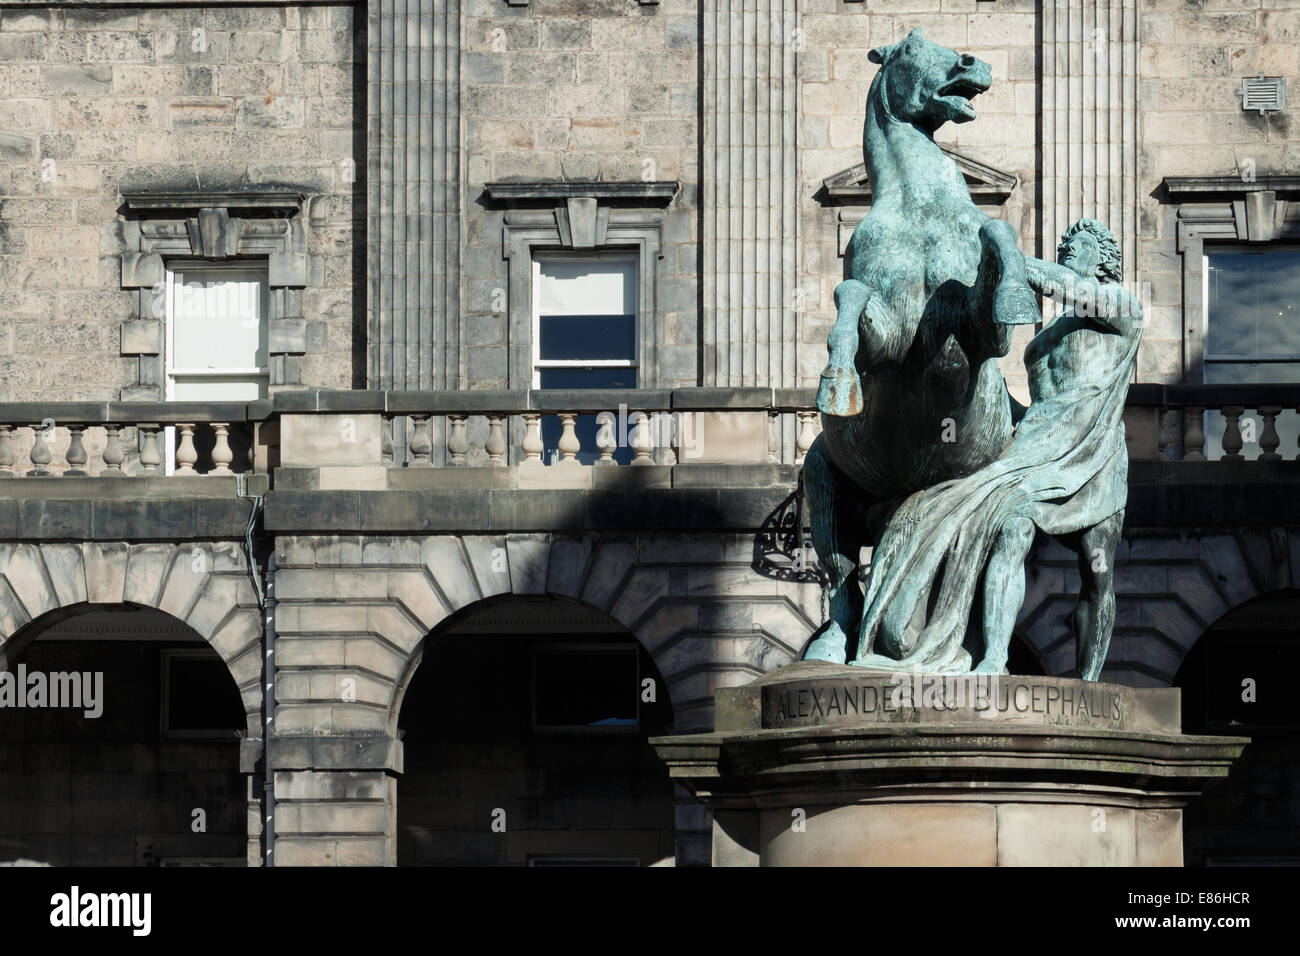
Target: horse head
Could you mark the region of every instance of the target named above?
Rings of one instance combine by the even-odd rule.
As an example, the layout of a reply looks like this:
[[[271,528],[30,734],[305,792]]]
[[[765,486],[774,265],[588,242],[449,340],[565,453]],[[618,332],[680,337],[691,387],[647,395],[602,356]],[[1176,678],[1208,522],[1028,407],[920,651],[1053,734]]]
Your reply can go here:
[[[868,98],[868,117],[870,122],[871,104],[879,102],[886,116],[921,129],[931,136],[946,122],[963,123],[973,120],[976,114],[970,100],[990,87],[992,79],[990,65],[969,54],[963,54],[925,39],[920,28],[915,28],[900,42],[879,47],[869,52],[869,60],[882,66],[873,80]]]

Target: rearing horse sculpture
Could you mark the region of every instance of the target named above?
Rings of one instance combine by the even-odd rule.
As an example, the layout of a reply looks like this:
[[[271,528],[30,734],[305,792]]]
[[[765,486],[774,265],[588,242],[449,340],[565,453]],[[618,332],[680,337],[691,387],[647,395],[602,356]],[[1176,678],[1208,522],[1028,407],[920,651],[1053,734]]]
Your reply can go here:
[[[860,548],[877,540],[889,512],[907,495],[945,480],[966,475],[996,458],[1008,441],[1013,424],[1012,403],[996,361],[1010,350],[1010,325],[1032,323],[1038,316],[1037,302],[1025,283],[1025,261],[1009,223],[990,219],[975,206],[959,170],[932,139],[944,122],[968,122],[976,116],[969,100],[992,85],[989,65],[931,42],[916,28],[901,42],[872,50],[869,59],[882,65],[869,88],[864,129],[864,153],[872,184],[872,209],[855,230],[846,255],[850,277],[836,288],[837,319],[828,339],[829,360],[817,396],[824,429],[806,456],[805,477],[816,550],[830,577],[830,621],[804,657],[844,663],[849,633],[856,647],[863,603],[856,576]]]

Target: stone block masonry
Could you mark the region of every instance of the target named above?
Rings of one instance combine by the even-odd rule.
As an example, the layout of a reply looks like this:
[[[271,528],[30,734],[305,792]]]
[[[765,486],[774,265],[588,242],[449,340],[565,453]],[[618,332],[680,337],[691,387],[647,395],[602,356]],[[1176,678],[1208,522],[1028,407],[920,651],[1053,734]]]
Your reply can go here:
[[[354,43],[361,35],[350,6],[211,6],[183,3],[173,6],[91,8],[27,5],[0,11],[0,248],[0,308],[8,334],[0,336],[0,368],[10,400],[119,400],[158,392],[162,368],[157,348],[134,334],[114,343],[121,322],[158,318],[141,313],[138,294],[123,284],[122,255],[138,248],[133,223],[119,214],[123,192],[137,190],[201,191],[279,189],[305,193],[305,249],[311,265],[306,287],[291,293],[296,314],[308,320],[311,342],[281,360],[280,380],[329,387],[353,385],[352,291],[354,218],[363,214],[364,159],[354,156]]]

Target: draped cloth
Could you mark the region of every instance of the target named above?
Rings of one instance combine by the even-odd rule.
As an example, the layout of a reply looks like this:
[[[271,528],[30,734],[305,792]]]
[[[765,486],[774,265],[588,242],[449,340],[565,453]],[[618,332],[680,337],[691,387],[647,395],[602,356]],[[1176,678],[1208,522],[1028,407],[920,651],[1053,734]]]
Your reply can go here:
[[[1123,510],[1127,496],[1127,455],[1122,415],[1141,332],[1133,332],[1119,361],[1099,378],[1082,382],[1031,404],[1003,455],[970,475],[934,486],[909,496],[891,519],[872,557],[856,665],[892,670],[913,669],[934,673],[968,673],[972,668],[971,656],[963,646],[976,589],[982,585],[988,559],[1002,527],[1010,518],[1027,517],[1045,534],[1064,534],[1089,528]]]

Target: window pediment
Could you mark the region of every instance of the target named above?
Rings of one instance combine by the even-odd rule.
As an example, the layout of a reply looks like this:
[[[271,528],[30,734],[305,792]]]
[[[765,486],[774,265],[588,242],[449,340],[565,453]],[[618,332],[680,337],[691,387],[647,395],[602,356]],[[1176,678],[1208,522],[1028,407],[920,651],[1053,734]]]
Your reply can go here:
[[[941,151],[956,164],[966,181],[972,195],[978,201],[982,200],[1000,204],[1006,201],[1020,181],[1016,175],[998,169],[941,146]],[[870,205],[872,189],[865,163],[860,163],[824,179],[817,198],[825,205]]]

